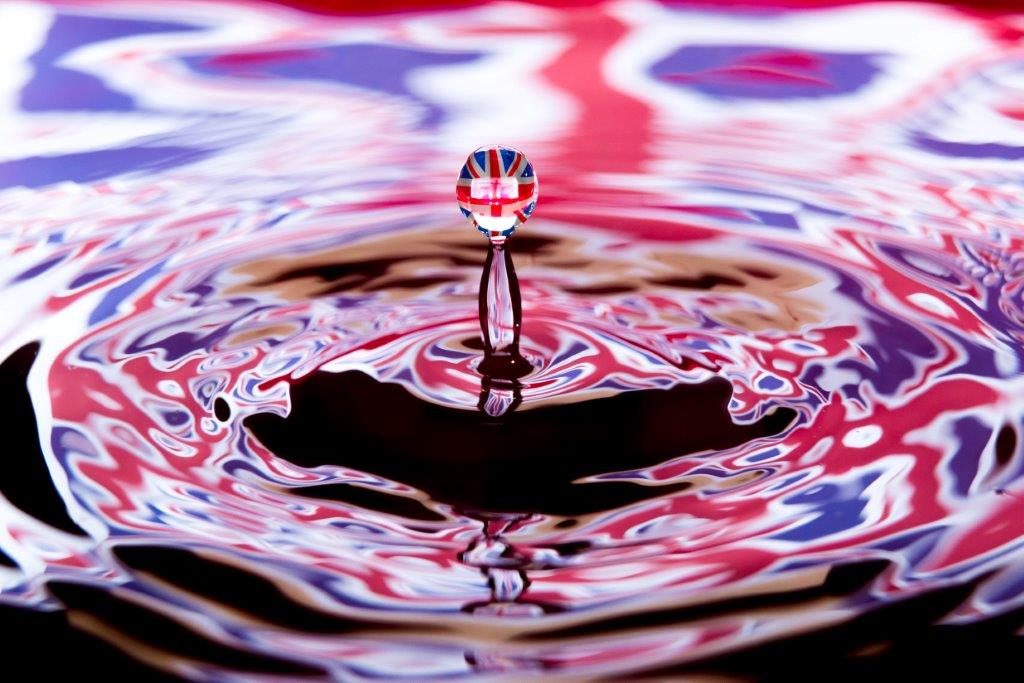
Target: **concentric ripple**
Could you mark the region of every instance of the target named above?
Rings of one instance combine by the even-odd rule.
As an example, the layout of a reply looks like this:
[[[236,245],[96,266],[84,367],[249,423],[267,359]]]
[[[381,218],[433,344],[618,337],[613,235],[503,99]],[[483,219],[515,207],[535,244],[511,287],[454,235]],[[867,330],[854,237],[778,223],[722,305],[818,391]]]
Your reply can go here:
[[[276,5],[204,3],[28,3],[0,7],[0,24],[17,29],[0,55],[0,119],[10,140],[0,153],[0,243],[4,251],[0,381],[12,427],[0,488],[0,604],[35,610],[69,609],[74,624],[153,666],[194,679],[227,680],[255,673],[343,678],[565,675],[588,677],[678,671],[748,647],[864,622],[891,638],[896,627],[863,620],[902,609],[898,627],[987,622],[1024,609],[1024,462],[1020,450],[1024,400],[1022,108],[1024,18],[901,3],[798,10],[719,11],[618,0],[567,9],[511,2],[360,16],[315,16]],[[546,183],[531,222],[510,241],[523,293],[522,351],[535,367],[501,438],[457,449],[447,440],[480,428],[480,337],[476,300],[486,244],[451,206],[451,174],[469,149],[500,139],[527,153]]]

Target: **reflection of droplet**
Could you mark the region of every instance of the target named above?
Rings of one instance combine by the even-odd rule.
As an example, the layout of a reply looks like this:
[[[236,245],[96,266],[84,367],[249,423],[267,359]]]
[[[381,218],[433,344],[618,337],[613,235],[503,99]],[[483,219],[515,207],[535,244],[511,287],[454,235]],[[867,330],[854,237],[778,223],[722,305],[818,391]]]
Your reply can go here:
[[[513,233],[519,225],[527,220],[535,208],[538,192],[538,182],[532,166],[522,152],[499,144],[480,148],[470,154],[460,172],[456,187],[456,197],[462,212],[477,228],[494,242],[502,242]]]
[[[520,385],[513,380],[506,381],[496,380],[485,374],[481,386],[481,393],[478,408],[484,413],[492,417],[499,417],[513,411],[522,401]],[[525,360],[520,358],[519,363],[527,372],[531,367]]]

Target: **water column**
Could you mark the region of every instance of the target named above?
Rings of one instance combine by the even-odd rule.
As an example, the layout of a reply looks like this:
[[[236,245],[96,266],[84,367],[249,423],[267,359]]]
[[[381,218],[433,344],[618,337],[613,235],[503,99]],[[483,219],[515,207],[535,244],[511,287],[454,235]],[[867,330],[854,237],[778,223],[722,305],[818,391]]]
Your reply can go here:
[[[517,229],[533,213],[538,193],[538,183],[531,164],[522,153],[512,148],[497,145],[480,148],[471,154],[462,168],[456,185],[456,195],[461,211],[490,242],[482,276],[479,297],[479,314],[484,347],[484,357],[477,368],[482,377],[479,409],[492,417],[498,417],[515,409],[521,401],[521,385],[518,381],[534,369],[519,351],[522,316],[521,294],[508,242]]]

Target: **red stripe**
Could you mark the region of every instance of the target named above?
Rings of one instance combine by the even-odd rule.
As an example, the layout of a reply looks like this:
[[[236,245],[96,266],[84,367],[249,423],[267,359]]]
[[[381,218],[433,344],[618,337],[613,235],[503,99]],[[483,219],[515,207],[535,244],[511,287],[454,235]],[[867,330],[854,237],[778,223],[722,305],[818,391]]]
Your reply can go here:
[[[495,206],[507,208],[511,206],[527,206],[528,202],[523,199],[502,199],[494,200],[490,198],[476,198],[457,195],[458,201],[463,204],[477,206]]]
[[[513,166],[509,169],[508,174],[510,176],[515,176],[517,172],[523,161],[524,155],[520,154],[517,154]]]
[[[489,159],[489,174],[491,178],[496,178],[501,177],[501,165],[497,149],[492,149],[488,151]]]

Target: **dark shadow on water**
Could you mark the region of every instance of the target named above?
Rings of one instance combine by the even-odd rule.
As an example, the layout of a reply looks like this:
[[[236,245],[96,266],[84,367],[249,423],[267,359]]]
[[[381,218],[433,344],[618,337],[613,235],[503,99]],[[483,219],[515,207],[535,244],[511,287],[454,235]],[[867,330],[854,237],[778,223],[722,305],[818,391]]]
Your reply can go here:
[[[289,629],[301,632],[339,634],[376,628],[398,629],[396,625],[346,617],[321,611],[296,601],[272,581],[245,568],[200,555],[188,549],[153,545],[124,545],[116,548],[113,553],[123,565],[161,580],[180,589],[252,617]]]
[[[685,665],[655,668],[633,677],[638,680],[661,680],[708,676],[739,680],[776,681],[869,681],[968,680],[1016,680],[1024,638],[1017,634],[1024,623],[1024,609],[970,624],[942,625],[936,623],[967,599],[985,577],[966,584],[942,588],[886,605],[834,626],[816,629],[810,633],[768,642]]]
[[[687,483],[645,487],[628,482],[572,483],[581,477],[648,466],[685,454],[730,448],[758,438],[776,435],[792,423],[796,412],[782,408],[750,425],[733,424],[727,409],[731,390],[728,381],[717,377],[704,383],[625,393],[609,398],[515,412],[497,419],[477,412],[453,409],[422,401],[399,385],[379,382],[358,371],[338,374],[319,372],[292,386],[292,412],[287,418],[265,413],[246,417],[245,426],[275,454],[305,468],[334,463],[411,485],[441,502],[472,510],[530,512],[572,516],[613,509],[687,488]]]
[[[69,516],[66,505],[55,487],[41,447],[36,418],[27,384],[28,375],[39,351],[39,343],[33,343],[21,347],[0,364],[0,412],[2,416],[3,438],[0,450],[3,466],[0,470],[0,492],[14,506],[45,523],[68,533],[83,536],[87,535]]]
[[[155,683],[182,680],[153,669],[137,661],[116,647],[75,628],[69,623],[67,612],[62,610],[45,612],[0,605],[0,623],[4,628],[4,666],[13,680],[20,678],[10,672],[35,672],[41,680],[77,680],[87,671],[109,680],[142,681]],[[49,653],[42,657],[41,652]]]
[[[50,592],[72,611],[89,615],[103,624],[108,629],[181,658],[210,663],[223,668],[240,672],[255,672],[293,676],[324,676],[321,669],[286,659],[238,649],[210,640],[169,617],[116,595],[107,589],[78,583],[50,581],[47,585]]]
[[[851,595],[865,587],[891,564],[884,560],[868,560],[860,562],[834,566],[829,571],[822,585],[776,592],[756,593],[680,607],[655,608],[606,619],[588,622],[570,627],[530,633],[522,639],[542,641],[548,638],[580,637],[606,635],[642,628],[672,628],[685,623],[725,616],[788,607],[796,607],[824,597]]]

